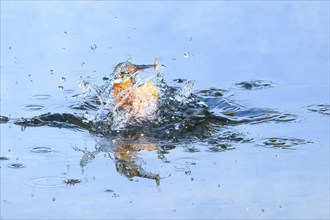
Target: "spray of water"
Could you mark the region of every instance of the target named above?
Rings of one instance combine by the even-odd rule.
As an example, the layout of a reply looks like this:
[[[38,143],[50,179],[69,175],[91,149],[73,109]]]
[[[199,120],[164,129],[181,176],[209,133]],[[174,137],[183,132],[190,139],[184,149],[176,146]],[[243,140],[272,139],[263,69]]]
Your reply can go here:
[[[167,122],[168,112],[179,111],[174,107],[186,104],[192,101],[190,96],[194,85],[193,81],[188,81],[181,89],[168,86],[164,79],[163,73],[148,69],[141,71],[135,77],[136,83],[128,89],[120,92],[116,97],[114,94],[114,82],[118,69],[115,68],[114,72],[109,75],[109,80],[103,85],[99,86],[81,79],[79,82],[79,86],[82,90],[82,92],[79,96],[84,99],[94,96],[97,98],[100,104],[98,107],[97,111],[86,111],[83,117],[85,122],[93,124],[94,131],[105,133],[117,132],[124,131],[133,127],[147,126],[151,127],[160,126],[165,122]],[[136,110],[128,109],[123,107],[123,101],[127,98],[139,88],[151,81],[156,81],[156,85],[158,90],[159,96],[157,101],[150,101],[145,98],[145,94],[137,94],[137,98],[139,101],[139,106],[138,111]],[[129,61],[120,64],[121,66],[130,65]],[[121,101],[115,101],[118,96],[122,97]]]

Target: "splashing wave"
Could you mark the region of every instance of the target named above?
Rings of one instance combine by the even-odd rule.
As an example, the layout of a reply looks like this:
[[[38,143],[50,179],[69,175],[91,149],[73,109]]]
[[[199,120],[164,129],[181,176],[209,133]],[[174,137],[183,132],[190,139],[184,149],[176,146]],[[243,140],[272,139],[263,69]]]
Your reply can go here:
[[[36,126],[47,125],[59,127],[75,127],[81,129],[86,129],[98,135],[116,137],[116,136],[134,138],[142,135],[160,140],[170,140],[174,142],[182,141],[186,142],[198,140],[202,140],[210,144],[218,146],[216,150],[231,149],[230,144],[226,144],[228,137],[233,141],[246,142],[252,141],[243,134],[234,131],[233,126],[244,124],[253,124],[269,122],[273,122],[277,123],[282,122],[294,121],[296,117],[294,115],[282,113],[271,109],[257,108],[251,108],[231,101],[227,96],[228,91],[215,88],[197,91],[193,91],[194,82],[191,80],[180,79],[180,86],[176,85],[169,85],[165,80],[162,74],[158,73],[156,78],[159,95],[155,110],[151,111],[143,117],[136,117],[128,110],[120,107],[115,101],[115,97],[113,93],[113,75],[110,75],[104,85],[98,86],[88,81],[80,80],[79,85],[82,90],[82,94],[74,96],[78,102],[70,106],[78,114],[60,113],[49,113],[34,117],[30,119],[20,119],[15,123],[27,126]],[[150,72],[143,71],[139,76],[140,78],[135,86],[140,86],[148,80],[152,79]]]

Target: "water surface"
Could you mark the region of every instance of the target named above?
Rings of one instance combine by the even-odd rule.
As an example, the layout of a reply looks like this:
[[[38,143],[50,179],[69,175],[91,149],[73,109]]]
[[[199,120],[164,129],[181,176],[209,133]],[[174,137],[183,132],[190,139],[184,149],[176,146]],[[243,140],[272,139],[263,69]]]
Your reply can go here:
[[[1,1],[1,170],[1,219],[55,218],[60,219],[158,218],[239,219],[329,219],[329,3],[325,1],[279,2],[47,2]],[[79,84],[80,80],[99,86],[106,84],[115,65],[128,59],[137,64],[151,64],[157,56],[162,66],[159,72],[151,72],[154,81],[164,79],[166,84],[158,83],[164,93],[159,123],[148,126],[143,122],[136,124],[129,123],[118,131],[102,119],[91,125],[88,116],[94,117],[102,106],[92,92],[83,97]],[[179,93],[190,80],[195,81],[190,93]]]

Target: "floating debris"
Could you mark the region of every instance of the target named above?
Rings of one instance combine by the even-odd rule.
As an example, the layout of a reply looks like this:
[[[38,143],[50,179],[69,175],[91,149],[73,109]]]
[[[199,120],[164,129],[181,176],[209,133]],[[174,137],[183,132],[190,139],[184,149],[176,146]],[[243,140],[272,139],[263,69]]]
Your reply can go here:
[[[77,179],[68,179],[64,180],[64,184],[65,183],[69,185],[73,185],[77,184],[81,182],[81,180]]]

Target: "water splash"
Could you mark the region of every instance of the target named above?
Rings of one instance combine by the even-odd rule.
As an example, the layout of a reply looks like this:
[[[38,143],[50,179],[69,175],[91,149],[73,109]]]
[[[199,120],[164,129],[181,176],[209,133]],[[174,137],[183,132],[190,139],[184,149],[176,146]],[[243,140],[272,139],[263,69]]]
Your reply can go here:
[[[143,71],[136,75],[134,77],[135,84],[128,89],[119,93],[116,97],[114,94],[114,81],[118,74],[119,69],[135,67],[128,61],[117,65],[115,69],[107,78],[108,79],[104,85],[99,86],[82,79],[79,82],[79,86],[82,90],[82,94],[78,96],[85,99],[93,96],[97,98],[99,105],[96,112],[85,112],[84,117],[85,121],[93,123],[93,129],[97,132],[101,130],[101,132],[106,134],[107,130],[114,131],[119,131],[125,129],[128,125],[146,121],[153,121],[157,116],[156,112],[157,108],[157,102],[147,102],[142,95],[134,97],[145,103],[143,106],[143,117],[138,117],[136,112],[123,107],[123,101],[116,101],[118,96],[122,96],[122,100],[124,100],[142,86],[146,84],[154,78],[153,74],[147,71]],[[148,68],[149,65],[140,65],[139,68]]]
[[[79,85],[82,91],[80,94],[73,96],[77,102],[69,106],[74,110],[75,114],[48,113],[28,119],[19,119],[15,123],[24,126],[40,126],[44,125],[87,129],[91,132],[101,136],[128,138],[140,137],[142,133],[147,137],[155,138],[160,142],[165,141],[166,143],[189,142],[201,141],[214,146],[210,151],[215,152],[232,149],[235,143],[251,142],[254,138],[248,138],[243,134],[235,131],[233,126],[244,124],[255,124],[273,122],[277,123],[290,122],[296,119],[295,115],[279,112],[272,109],[258,108],[253,108],[234,102],[230,99],[231,95],[227,90],[213,88],[197,91],[193,90],[194,83],[192,80],[180,79],[175,80],[175,84],[171,85],[166,82],[161,70],[151,70],[152,65],[135,65],[127,61],[117,65],[112,73],[108,75],[103,85],[96,85],[88,79],[80,78]],[[158,91],[158,101],[145,105],[144,113],[141,117],[128,108],[123,107],[121,101],[117,101],[114,92],[114,80],[118,80],[118,71],[130,71],[130,68],[145,68],[134,76],[136,83],[124,93],[117,93],[124,98],[149,81],[155,81]]]

